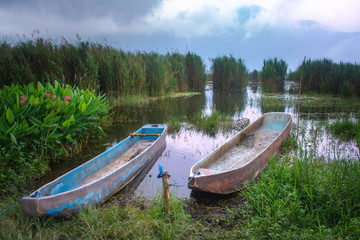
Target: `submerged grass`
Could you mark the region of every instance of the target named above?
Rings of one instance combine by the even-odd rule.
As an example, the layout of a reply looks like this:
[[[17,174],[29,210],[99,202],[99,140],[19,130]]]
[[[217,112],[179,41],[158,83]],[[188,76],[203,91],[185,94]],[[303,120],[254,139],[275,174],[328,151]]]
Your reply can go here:
[[[217,131],[221,128],[224,131],[232,129],[233,125],[233,121],[231,117],[229,115],[225,115],[218,112],[218,111],[214,110],[211,114],[212,115],[205,115],[205,116],[200,112],[189,118],[189,122],[199,131],[203,131],[211,135],[215,135]]]
[[[344,139],[351,139],[356,138],[359,134],[360,136],[360,123],[354,123],[350,121],[346,120],[348,121],[337,122],[327,125],[327,129],[331,131],[334,134]]]
[[[301,101],[300,99],[301,108],[312,109],[316,109],[316,108],[337,110],[346,111],[360,111],[360,100],[358,97],[346,98],[335,98],[329,95],[311,94],[301,95]],[[288,99],[284,98],[282,94],[262,94],[260,102],[262,106],[271,107],[291,105],[297,105],[297,98],[292,98]]]
[[[190,97],[192,96],[202,94],[199,92],[175,92],[160,96],[152,97],[145,95],[140,95],[120,96],[116,97],[114,96],[110,97],[110,100],[112,105],[126,104],[136,104],[149,103],[149,102],[161,99],[167,98],[186,97]]]

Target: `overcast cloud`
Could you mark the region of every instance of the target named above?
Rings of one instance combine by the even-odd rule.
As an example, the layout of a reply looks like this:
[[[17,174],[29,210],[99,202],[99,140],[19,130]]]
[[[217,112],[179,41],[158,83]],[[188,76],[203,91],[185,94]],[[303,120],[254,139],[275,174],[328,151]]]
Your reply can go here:
[[[230,0],[136,0],[128,1],[106,0],[79,0],[75,1],[65,0],[0,0],[0,36],[16,39],[21,35],[30,38],[35,29],[40,32],[40,36],[55,38],[62,36],[69,40],[76,40],[77,33],[84,41],[103,42],[127,50],[156,51],[161,52],[176,51],[183,52],[190,51],[200,54],[209,66],[209,59],[219,56],[232,54],[245,60],[249,70],[261,68],[263,59],[277,57],[282,58],[289,63],[290,69],[295,69],[301,62],[304,56],[314,59],[323,58],[330,58],[335,61],[354,62],[359,62],[360,52],[360,0],[294,0],[290,1],[280,0],[242,0],[238,1]]]

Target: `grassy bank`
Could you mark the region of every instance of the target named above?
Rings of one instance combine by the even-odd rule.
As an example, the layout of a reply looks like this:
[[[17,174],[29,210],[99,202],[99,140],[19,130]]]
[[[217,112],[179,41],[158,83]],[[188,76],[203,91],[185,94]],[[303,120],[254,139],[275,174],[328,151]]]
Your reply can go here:
[[[42,218],[25,216],[19,211],[21,206],[17,205],[0,219],[0,239],[117,239],[229,239],[358,239],[360,235],[360,170],[359,159],[339,159],[329,162],[325,159],[319,159],[308,153],[300,151],[300,155],[291,157],[287,155],[281,158],[270,159],[267,169],[263,171],[255,183],[247,185],[246,189],[238,193],[243,198],[239,198],[236,206],[226,206],[220,211],[228,214],[197,213],[198,205],[190,202],[185,203],[173,196],[171,200],[171,216],[167,216],[163,205],[159,198],[152,201],[138,199],[134,200],[122,200],[119,196],[100,206],[93,207],[68,218]],[[14,199],[8,198],[0,203],[1,209],[7,207]]]

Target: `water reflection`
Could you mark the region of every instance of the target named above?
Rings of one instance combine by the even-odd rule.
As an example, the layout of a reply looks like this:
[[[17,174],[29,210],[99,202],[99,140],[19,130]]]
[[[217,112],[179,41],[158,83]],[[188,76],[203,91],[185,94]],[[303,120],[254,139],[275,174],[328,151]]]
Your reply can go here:
[[[293,121],[292,135],[296,135],[297,113],[297,105],[292,101],[284,105],[268,107],[261,105],[262,90],[260,85],[250,84],[242,91],[234,92],[215,92],[209,83],[204,94],[190,97],[168,98],[144,104],[133,104],[116,106],[113,110],[113,116],[117,120],[116,124],[105,130],[108,136],[105,142],[94,144],[87,151],[82,153],[82,157],[56,168],[56,170],[40,181],[40,185],[49,181],[59,176],[114,145],[145,124],[150,123],[167,123],[171,118],[182,119],[200,112],[209,116],[215,109],[221,113],[230,115],[235,119],[247,118],[252,122],[267,112],[279,111],[291,114]],[[161,187],[161,180],[156,178],[158,171],[158,164],[162,164],[171,175],[170,182],[174,184],[183,184],[187,183],[190,167],[212,151],[226,142],[234,133],[225,134],[219,133],[212,137],[201,132],[181,128],[179,132],[167,136],[167,142],[166,149],[135,190],[134,195],[139,196],[154,197]],[[360,153],[354,141],[341,141],[329,133],[326,129],[326,123],[331,123],[340,119],[352,119],[359,118],[358,113],[340,112],[334,112],[331,106],[307,109],[300,107],[299,140],[303,148],[319,156],[332,159],[339,157],[355,157]],[[191,190],[186,187],[173,188],[172,191],[182,198],[189,198]],[[289,100],[297,99],[297,93],[290,93],[291,86],[287,85],[283,94],[276,96]]]

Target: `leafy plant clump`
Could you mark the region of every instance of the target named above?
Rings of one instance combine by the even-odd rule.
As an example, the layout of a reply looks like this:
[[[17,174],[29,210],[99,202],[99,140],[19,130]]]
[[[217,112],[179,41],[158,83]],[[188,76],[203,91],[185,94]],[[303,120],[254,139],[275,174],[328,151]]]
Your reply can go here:
[[[360,197],[360,167],[358,160],[346,159],[337,159],[331,162],[315,158],[312,154],[300,153],[300,157],[285,157],[280,160],[270,160],[267,170],[261,174],[260,178],[255,184],[247,185],[245,190],[240,193],[245,199],[247,205],[236,213],[238,217],[245,219],[247,235],[258,239],[266,239],[270,238],[277,239],[343,239],[347,238],[356,239],[360,237],[359,211]]]
[[[331,124],[330,123],[327,127],[332,133],[345,139],[350,139],[354,138],[359,135],[360,135],[360,123],[354,123],[350,121],[345,121],[341,122],[335,122]]]
[[[108,114],[108,106],[107,101],[104,95],[96,96],[94,92],[71,87],[70,85],[62,86],[55,80],[54,85],[47,83],[44,87],[39,81],[36,88],[33,83],[25,86],[16,85],[6,86],[0,90],[0,134],[0,156],[2,160],[0,167],[0,189],[3,189],[8,181],[22,175],[25,179],[39,177],[43,175],[50,162],[54,162],[65,154],[69,153],[75,144],[79,142],[84,135],[88,135],[91,131],[96,130],[102,134],[105,134],[99,124]]]
[[[222,114],[215,110],[214,110],[211,115],[207,116],[203,116],[201,112],[198,113],[189,119],[189,121],[195,128],[195,129],[203,131],[211,135],[215,135],[219,129],[221,127],[223,131],[232,130],[233,128],[233,121],[231,117],[227,115]]]

